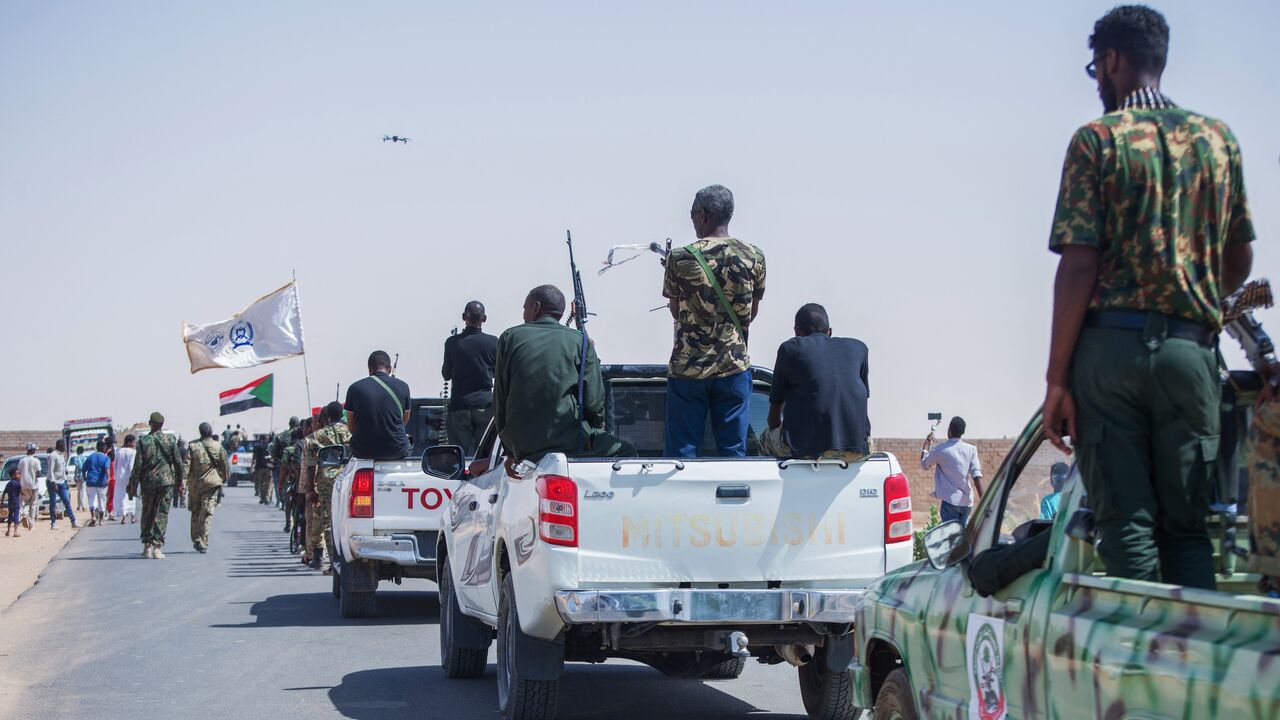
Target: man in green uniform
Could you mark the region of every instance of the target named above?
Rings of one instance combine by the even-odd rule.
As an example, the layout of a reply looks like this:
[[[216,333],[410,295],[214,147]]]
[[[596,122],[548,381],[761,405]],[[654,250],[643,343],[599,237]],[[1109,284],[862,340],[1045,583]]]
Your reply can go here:
[[[296,415],[289,419],[288,428],[277,433],[272,440],[271,446],[272,474],[275,485],[275,494],[277,507],[284,508],[285,493],[285,488],[281,481],[282,463],[284,449],[292,442],[292,432],[298,425],[300,421]]]
[[[221,444],[214,438],[211,424],[203,421],[199,426],[200,440],[189,444],[189,465],[188,474],[190,489],[189,507],[191,515],[191,538],[196,552],[207,553],[210,521],[218,503],[218,497],[228,474],[227,455]]]
[[[1246,203],[1240,153],[1235,137],[1223,122],[1179,108],[1158,89],[1167,54],[1169,30],[1162,15],[1145,6],[1120,6],[1100,18],[1089,41],[1095,55],[1086,70],[1095,77],[1106,114],[1078,129],[1068,148],[1050,244],[1061,257],[1057,273],[1044,419],[1048,439],[1066,452],[1063,434],[1071,436],[1100,537],[1098,552],[1110,575],[1208,588],[1214,588],[1212,546],[1205,526],[1218,458],[1220,385],[1214,346],[1222,325],[1220,300],[1243,284],[1250,271],[1254,234]]]
[[[180,462],[176,436],[161,433],[165,419],[160,412],[153,412],[149,419],[151,432],[138,440],[135,462],[127,486],[127,495],[131,499],[142,496],[142,507],[140,539],[144,546],[142,557],[162,560],[164,556],[161,549],[164,544],[169,508],[174,492],[183,493],[187,467]]]
[[[334,401],[327,405],[321,415],[321,420],[325,425],[308,437],[304,444],[302,463],[302,486],[306,491],[309,507],[313,508],[312,516],[315,520],[307,529],[312,568],[319,569],[324,566],[326,575],[332,573],[331,567],[324,564],[321,556],[327,556],[331,564],[335,549],[332,538],[331,517],[331,494],[335,482],[341,473],[341,467],[318,467],[320,448],[336,445],[345,445],[350,442],[351,434],[347,426],[342,420],[344,412],[342,402]]]
[[[530,291],[525,301],[523,311],[524,324],[507,329],[499,338],[495,366],[494,403],[495,424],[508,455],[506,468],[512,473],[516,464],[525,459],[536,462],[548,453],[559,452],[572,456],[603,457],[635,453],[631,447],[603,430],[604,391],[599,362],[592,343],[588,343],[581,417],[576,403],[582,340],[582,333],[559,323],[567,307],[563,293],[552,285],[542,285]]]
[[[697,457],[709,419],[718,456],[746,456],[752,377],[747,343],[750,323],[755,319],[765,288],[765,257],[757,247],[732,237],[728,228],[735,207],[732,193],[722,185],[712,185],[697,191],[690,214],[697,241],[682,248],[674,249],[665,260],[663,291],[676,327],[668,374],[664,436],[664,454],[669,457]]]

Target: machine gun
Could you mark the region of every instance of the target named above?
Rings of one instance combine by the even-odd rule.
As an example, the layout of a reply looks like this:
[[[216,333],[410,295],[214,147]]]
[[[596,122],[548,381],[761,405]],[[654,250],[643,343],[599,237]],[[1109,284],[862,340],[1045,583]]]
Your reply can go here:
[[[589,339],[586,327],[588,318],[587,306],[580,273],[576,265],[570,230],[566,232],[574,294],[572,311],[566,325],[572,323],[582,335],[578,371],[577,398],[578,420],[580,430],[579,451],[586,447],[586,431],[583,424],[585,419],[584,398],[585,377]]]
[[[1223,301],[1223,321],[1225,331],[1241,345],[1250,363],[1257,372],[1269,375],[1271,367],[1277,362],[1274,344],[1259,322],[1254,318],[1252,310],[1262,308],[1270,308],[1274,302],[1268,279],[1261,279],[1248,283]]]
[[[449,408],[449,400],[451,384],[450,380],[444,380],[442,386],[441,394],[442,404],[442,410],[437,431],[437,445],[448,445],[447,419]],[[456,336],[459,330],[456,324],[450,332],[451,337]]]

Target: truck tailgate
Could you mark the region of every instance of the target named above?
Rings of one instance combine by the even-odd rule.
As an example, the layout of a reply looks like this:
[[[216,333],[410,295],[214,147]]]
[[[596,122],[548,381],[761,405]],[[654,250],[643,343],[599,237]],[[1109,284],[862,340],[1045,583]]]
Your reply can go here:
[[[785,466],[774,459],[703,459],[683,461],[683,470],[667,459],[643,466],[639,461],[571,461],[567,467],[579,490],[579,578],[584,585],[616,585],[630,583],[710,583],[759,584],[772,581],[807,587],[866,585],[885,572],[884,489],[886,478],[899,471],[891,457],[882,455],[848,466],[795,461]]]
[[[374,465],[375,475],[373,529],[376,534],[405,531],[438,530],[448,502],[457,486],[459,481],[434,478],[423,473],[416,462],[380,462]]]

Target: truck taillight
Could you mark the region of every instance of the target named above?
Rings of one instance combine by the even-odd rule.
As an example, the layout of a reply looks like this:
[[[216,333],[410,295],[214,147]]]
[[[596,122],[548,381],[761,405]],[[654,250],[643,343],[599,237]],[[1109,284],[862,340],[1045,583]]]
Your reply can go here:
[[[913,531],[911,498],[909,484],[905,475],[900,473],[887,477],[884,484],[884,540],[886,544],[912,540]]]
[[[370,468],[356,470],[352,483],[349,508],[349,518],[373,518],[373,497],[374,471]]]
[[[570,478],[554,475],[544,475],[537,478],[536,489],[539,500],[539,535],[542,540],[550,544],[568,547],[578,547],[578,498],[576,484]]]
[[[231,462],[233,465],[237,463],[238,459],[238,454],[233,454],[231,457]]]

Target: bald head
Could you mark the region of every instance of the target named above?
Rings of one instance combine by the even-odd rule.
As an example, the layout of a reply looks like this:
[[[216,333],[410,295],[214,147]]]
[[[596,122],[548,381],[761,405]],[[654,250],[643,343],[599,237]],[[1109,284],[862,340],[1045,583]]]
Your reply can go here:
[[[474,300],[467,303],[463,313],[462,318],[467,327],[471,328],[480,329],[487,320],[485,306],[480,301]]]

